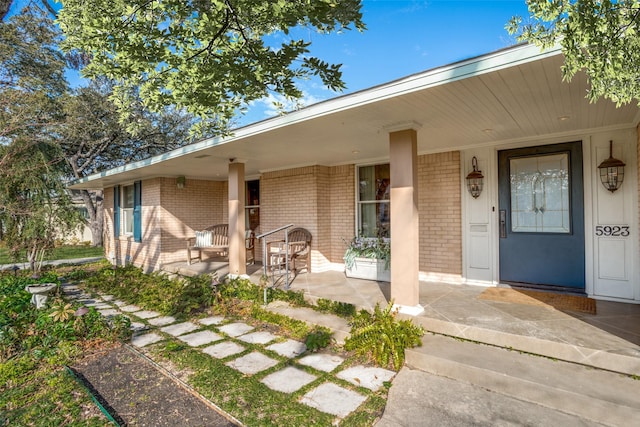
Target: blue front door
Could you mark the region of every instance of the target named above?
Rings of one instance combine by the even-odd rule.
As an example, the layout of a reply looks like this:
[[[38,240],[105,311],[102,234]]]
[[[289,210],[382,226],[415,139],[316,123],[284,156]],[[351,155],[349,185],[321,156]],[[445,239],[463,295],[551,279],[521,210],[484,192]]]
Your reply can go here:
[[[500,280],[506,282],[585,289],[584,215],[583,191],[582,142],[574,142],[518,149],[499,151],[499,246]]]

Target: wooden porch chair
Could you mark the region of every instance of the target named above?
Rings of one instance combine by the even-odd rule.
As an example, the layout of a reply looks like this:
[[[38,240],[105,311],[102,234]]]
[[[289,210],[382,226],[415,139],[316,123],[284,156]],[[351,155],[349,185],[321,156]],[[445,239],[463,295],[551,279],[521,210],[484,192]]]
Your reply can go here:
[[[288,231],[288,243],[289,267],[295,276],[301,268],[306,268],[307,273],[311,273],[311,246],[312,236],[310,232],[303,228],[294,228]],[[269,263],[272,268],[284,268],[286,251],[285,244],[285,240],[267,242],[266,246],[267,254],[269,258]]]

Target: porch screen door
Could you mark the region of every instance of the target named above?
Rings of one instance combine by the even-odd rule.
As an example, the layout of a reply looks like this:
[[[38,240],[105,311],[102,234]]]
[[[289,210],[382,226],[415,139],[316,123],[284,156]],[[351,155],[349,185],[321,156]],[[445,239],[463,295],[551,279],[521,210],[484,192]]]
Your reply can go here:
[[[500,242],[499,246],[500,276],[501,281],[584,289],[585,284],[584,223],[582,161],[582,142],[576,142],[502,151],[499,152],[499,194]]]

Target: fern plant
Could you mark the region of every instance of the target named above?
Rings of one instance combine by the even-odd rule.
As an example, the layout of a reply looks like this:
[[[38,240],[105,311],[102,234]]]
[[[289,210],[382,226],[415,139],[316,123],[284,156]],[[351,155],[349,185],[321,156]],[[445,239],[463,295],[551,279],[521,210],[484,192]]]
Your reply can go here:
[[[385,309],[381,309],[378,303],[375,307],[373,313],[363,310],[356,314],[351,323],[352,328],[350,335],[345,341],[345,349],[354,351],[361,356],[370,356],[379,366],[387,367],[391,364],[397,372],[405,362],[405,349],[422,345],[421,337],[424,333],[424,327],[412,324],[411,320],[397,320],[397,310],[393,310],[393,301],[391,301]]]

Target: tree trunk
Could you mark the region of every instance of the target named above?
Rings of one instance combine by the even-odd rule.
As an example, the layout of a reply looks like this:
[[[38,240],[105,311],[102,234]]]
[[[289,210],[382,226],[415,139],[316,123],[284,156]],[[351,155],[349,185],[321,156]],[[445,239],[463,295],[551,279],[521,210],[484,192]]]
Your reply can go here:
[[[89,217],[89,226],[92,235],[91,246],[103,246],[103,220],[104,216],[103,195],[102,190],[97,190],[93,192],[94,196],[87,190],[80,190],[80,195],[87,209]]]

